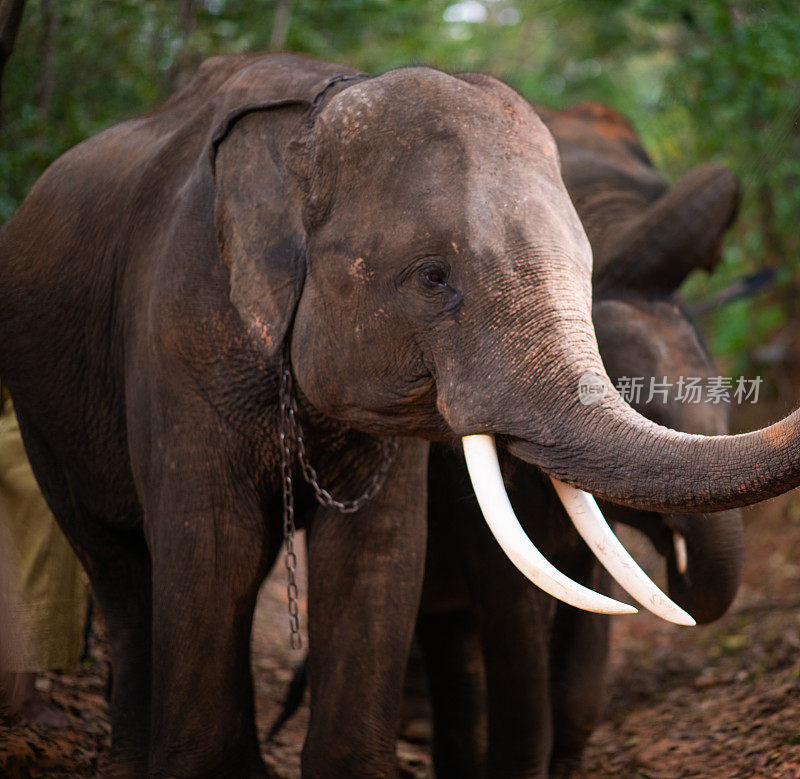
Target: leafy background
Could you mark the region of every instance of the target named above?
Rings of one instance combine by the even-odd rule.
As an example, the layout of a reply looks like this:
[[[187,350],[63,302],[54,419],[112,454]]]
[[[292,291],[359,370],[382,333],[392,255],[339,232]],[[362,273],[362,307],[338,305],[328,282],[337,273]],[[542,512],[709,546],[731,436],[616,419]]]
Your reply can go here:
[[[699,162],[714,161],[734,169],[745,185],[742,213],[726,244],[723,262],[713,277],[697,272],[683,288],[688,300],[704,301],[739,277],[767,267],[775,270],[774,283],[754,297],[712,308],[701,320],[713,353],[728,373],[767,372],[766,391],[780,396],[800,358],[794,350],[800,315],[797,274],[800,260],[800,8],[795,0],[705,0],[701,3],[684,0],[299,0],[29,0],[3,86],[3,115],[0,131],[0,222],[8,218],[42,170],[63,151],[106,126],[151,108],[178,86],[201,60],[213,54],[271,49],[300,51],[377,72],[404,64],[425,63],[452,70],[481,70],[502,78],[531,99],[560,108],[582,100],[600,100],[617,108],[631,119],[658,167],[671,181]]]

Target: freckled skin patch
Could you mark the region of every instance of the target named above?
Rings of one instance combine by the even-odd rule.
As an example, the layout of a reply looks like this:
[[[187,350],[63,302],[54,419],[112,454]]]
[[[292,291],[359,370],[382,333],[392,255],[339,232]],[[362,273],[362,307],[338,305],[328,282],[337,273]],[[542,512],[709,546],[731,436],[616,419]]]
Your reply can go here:
[[[274,339],[270,331],[271,324],[255,313],[248,321],[248,328],[255,341],[263,346],[264,349],[269,350],[273,349]]]
[[[361,283],[365,283],[373,279],[374,275],[367,268],[364,259],[358,256],[352,263],[349,268],[349,274],[354,281]]]

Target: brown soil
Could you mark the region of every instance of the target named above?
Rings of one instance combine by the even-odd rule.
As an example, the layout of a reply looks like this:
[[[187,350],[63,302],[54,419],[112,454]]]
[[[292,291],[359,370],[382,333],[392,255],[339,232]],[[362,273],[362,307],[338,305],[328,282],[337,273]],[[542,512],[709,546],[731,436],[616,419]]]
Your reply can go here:
[[[585,757],[585,777],[800,777],[800,494],[795,492],[746,512],[747,554],[745,582],[729,615],[709,627],[677,628],[645,614],[616,620],[606,717],[594,734]],[[98,775],[109,746],[108,710],[103,697],[107,664],[106,647],[100,636],[93,636],[91,657],[75,676],[47,675],[43,685],[72,723],[67,731],[55,732],[17,722],[0,713],[0,776],[11,777],[85,777]],[[264,586],[254,627],[253,654],[260,734],[264,737],[277,713],[294,668],[304,653],[289,650],[283,572],[279,566]],[[299,776],[299,755],[308,714],[305,706],[264,753],[271,775],[287,779]],[[398,748],[403,777],[432,777],[427,747],[401,741]],[[647,565],[649,550],[625,537],[634,554]]]
[[[593,735],[584,763],[586,777],[639,777],[651,779],[673,777],[800,777],[800,494],[781,497],[746,513],[746,541],[747,557],[744,583],[728,615],[711,625],[694,628],[677,628],[647,614],[616,621],[606,718]]]

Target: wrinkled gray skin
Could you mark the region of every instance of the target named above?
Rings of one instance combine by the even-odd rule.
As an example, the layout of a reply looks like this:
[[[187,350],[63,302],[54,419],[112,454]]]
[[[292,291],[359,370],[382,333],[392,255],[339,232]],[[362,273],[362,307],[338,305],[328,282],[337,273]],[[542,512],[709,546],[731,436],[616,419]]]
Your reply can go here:
[[[798,413],[777,426],[739,439],[687,437],[641,419],[613,391],[597,407],[581,407],[574,388],[587,370],[604,375],[591,321],[591,251],[560,176],[555,144],[530,105],[491,77],[455,77],[422,67],[323,87],[348,68],[289,55],[252,55],[209,60],[180,92],[151,114],[111,128],[69,151],[50,167],[0,233],[0,378],[12,393],[31,463],[49,504],[88,572],[108,630],[114,670],[112,772],[127,776],[265,776],[254,727],[249,637],[256,592],[282,541],[278,424],[279,358],[288,343],[309,455],[326,485],[342,497],[353,497],[375,469],[377,436],[406,435],[382,492],[354,516],[316,510],[296,468],[298,521],[310,530],[311,722],[302,757],[306,777],[382,777],[396,775],[394,744],[401,680],[419,599],[424,559],[427,446],[420,438],[452,440],[470,433],[496,433],[518,455],[563,479],[611,499],[657,510],[716,509],[764,499],[800,482]]]
[[[471,489],[461,453],[436,444],[430,456],[428,557],[418,633],[428,670],[434,717],[434,756],[438,777],[532,777],[567,774],[580,764],[582,748],[602,713],[610,618],[573,609],[531,586],[494,544]],[[712,435],[728,433],[728,404],[679,402],[673,385],[667,403],[658,395],[647,404],[650,376],[674,385],[681,376],[706,378],[716,374],[697,333],[674,295],[685,274],[695,267],[714,267],[724,231],[734,217],[738,202],[736,181],[728,171],[708,165],[695,170],[671,189],[655,170],[626,120],[607,107],[588,103],[563,112],[539,109],[559,145],[563,176],[592,242],[595,259],[593,320],[603,361],[610,378],[644,377],[645,389],[633,408],[657,423],[682,431]],[[738,509],[705,516],[643,512],[603,503],[605,517],[642,529],[667,561],[670,596],[700,622],[710,622],[725,613],[739,587],[743,558],[742,520]],[[512,503],[533,543],[564,573],[594,589],[609,579],[572,526],[547,478],[536,468],[506,456],[502,469]],[[688,567],[684,575],[677,571],[671,531],[679,530],[687,540]],[[626,249],[618,235],[636,234]]]

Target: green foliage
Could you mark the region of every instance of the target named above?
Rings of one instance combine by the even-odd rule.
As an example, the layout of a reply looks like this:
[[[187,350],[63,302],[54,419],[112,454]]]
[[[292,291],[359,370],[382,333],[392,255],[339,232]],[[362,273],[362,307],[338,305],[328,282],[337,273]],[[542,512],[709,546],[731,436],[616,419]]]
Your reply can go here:
[[[743,201],[740,217],[732,231],[723,265],[713,277],[694,278],[688,293],[701,298],[749,271],[768,266],[785,269],[775,291],[715,312],[708,321],[713,351],[728,357],[738,370],[746,369],[746,356],[800,313],[797,301],[797,271],[800,266],[800,246],[795,225],[800,215],[800,41],[800,9],[793,0],[730,3],[717,0],[700,4],[668,3],[647,0],[646,5],[667,22],[680,19],[676,44],[678,58],[666,77],[662,114],[681,104],[692,107],[684,156],[688,162],[715,159],[736,171],[743,185]]]
[[[606,101],[630,117],[658,166],[673,180],[699,162],[716,161],[731,167],[742,179],[744,196],[740,218],[732,232],[720,268],[712,277],[696,274],[684,289],[690,298],[704,298],[741,276],[766,265],[785,269],[775,290],[711,313],[706,320],[713,352],[726,359],[732,370],[745,371],[747,355],[798,316],[797,273],[800,251],[797,227],[800,211],[800,13],[796,0],[592,0],[392,0],[296,0],[292,6],[285,48],[343,62],[374,73],[404,64],[427,63],[450,70],[480,70],[500,76],[535,101],[560,107],[584,100]],[[202,59],[213,54],[267,49],[277,6],[271,0],[195,0],[191,15],[181,21],[178,0],[29,0],[15,52],[6,70],[0,144],[0,222],[11,214],[42,170],[64,150],[112,123],[148,110],[171,92]]]

